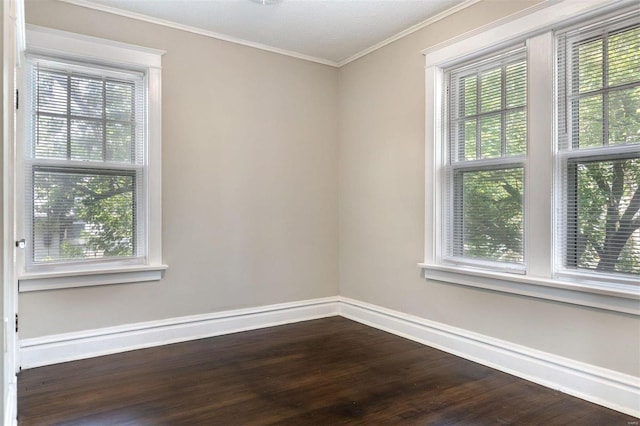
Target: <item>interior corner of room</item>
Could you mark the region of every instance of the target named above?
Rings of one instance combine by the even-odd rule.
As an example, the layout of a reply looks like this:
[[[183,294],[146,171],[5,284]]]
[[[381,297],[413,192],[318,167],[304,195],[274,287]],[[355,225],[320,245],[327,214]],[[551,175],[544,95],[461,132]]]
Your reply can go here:
[[[464,1],[446,13],[348,57],[322,58],[192,29],[133,12],[121,13],[103,1],[71,0],[9,0],[2,5],[3,62],[2,243],[3,309],[3,409],[5,424],[14,424],[17,411],[16,375],[20,370],[146,348],[327,317],[341,316],[633,416],[640,416],[640,295],[635,274],[618,282],[575,288],[581,277],[556,280],[542,270],[552,257],[532,259],[526,266],[543,271],[535,277],[506,269],[490,273],[471,262],[462,266],[470,271],[460,275],[459,264],[435,262],[447,254],[431,252],[430,243],[443,240],[436,220],[447,220],[446,210],[431,203],[437,192],[433,155],[425,146],[425,138],[438,132],[430,117],[439,114],[431,101],[445,93],[436,86],[444,71],[456,70],[444,55],[433,53],[425,75],[425,55],[451,45],[467,60],[475,58],[470,46],[493,28],[547,13],[554,4],[561,13],[572,0]],[[132,141],[120,165],[73,172],[95,176],[101,173],[133,182],[132,197],[140,196],[140,182],[161,181],[161,191],[150,190],[130,216],[149,214],[149,232],[130,226],[137,239],[133,253],[147,240],[147,249],[139,259],[117,259],[106,269],[91,274],[81,267],[60,272],[39,267],[46,255],[31,257],[31,270],[18,271],[14,255],[20,251],[16,209],[28,205],[15,192],[18,183],[30,182],[32,194],[37,173],[56,175],[64,166],[48,158],[21,176],[13,172],[23,163],[12,142],[25,135],[14,125],[24,112],[14,110],[15,91],[24,81],[25,59],[15,52],[21,46],[20,20],[44,39],[70,33],[111,42],[109,49],[137,48],[140,55],[161,62],[161,67],[150,65],[161,82],[156,113],[162,145],[155,158],[162,169],[138,169]],[[100,90],[107,92],[108,82],[133,87],[144,79],[141,62],[127,76],[108,69]],[[628,1],[591,0],[580,3],[586,17],[634,6]],[[535,247],[526,244],[523,251],[540,250],[556,241],[549,230],[547,239]],[[637,157],[637,144],[631,153],[622,149],[607,155]],[[552,29],[537,25],[528,36],[534,37]],[[475,170],[466,157],[458,170]],[[38,60],[47,61],[53,52],[42,49]],[[472,148],[480,159],[480,135]],[[485,161],[478,170],[489,171],[492,161]],[[66,118],[78,120],[70,106]],[[32,218],[30,232],[34,236],[37,220]],[[82,65],[68,60],[84,76]],[[539,227],[521,231],[534,235]],[[103,117],[104,132],[111,122]],[[524,32],[518,42],[528,44]]]

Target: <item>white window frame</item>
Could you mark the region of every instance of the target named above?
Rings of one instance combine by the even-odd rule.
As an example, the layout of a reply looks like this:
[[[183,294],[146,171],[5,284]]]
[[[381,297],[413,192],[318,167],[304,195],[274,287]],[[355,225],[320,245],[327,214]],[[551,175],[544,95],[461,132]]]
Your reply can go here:
[[[526,152],[518,155],[507,155],[489,158],[478,158],[473,160],[457,159],[452,151],[451,123],[447,121],[450,117],[451,100],[443,98],[442,113],[443,123],[447,123],[443,127],[443,174],[447,177],[443,180],[444,188],[442,195],[446,197],[441,201],[443,205],[443,214],[450,219],[448,230],[446,223],[442,223],[443,239],[440,249],[440,262],[447,265],[476,268],[488,268],[499,271],[522,274],[525,272],[524,265],[518,262],[480,259],[462,255],[453,254],[457,247],[455,246],[453,234],[455,234],[453,227],[455,222],[451,218],[454,214],[454,209],[452,205],[456,196],[455,191],[454,176],[457,171],[476,170],[483,169],[493,171],[503,169],[521,168],[526,175]],[[461,64],[464,68],[486,62],[492,64],[489,68],[494,70],[497,57],[513,57],[515,53],[524,50],[526,55],[525,45],[518,43],[505,50],[500,50],[480,57],[476,60]],[[449,71],[443,69],[443,85],[446,85]],[[452,193],[448,198],[444,195],[447,190]],[[477,87],[480,87],[480,77],[478,77]],[[498,110],[488,112],[494,115]],[[477,103],[481,97],[478,92]],[[480,134],[476,134],[476,138],[481,138]],[[481,118],[477,118],[479,126]],[[500,113],[506,110],[501,108]],[[482,114],[478,109],[477,114]]]
[[[113,262],[88,262],[66,267],[53,264],[51,268],[41,267],[35,272],[26,270],[28,250],[18,250],[16,259],[20,292],[87,286],[160,280],[167,266],[162,263],[161,140],[161,58],[164,51],[137,46],[41,27],[26,25],[26,53],[64,60],[141,72],[145,74],[146,84],[146,122],[145,137],[145,196],[140,210],[145,213],[143,219],[146,253],[141,263],[132,264]],[[25,210],[24,167],[22,150],[24,142],[19,142],[14,168],[16,179],[15,187],[16,201],[16,236],[25,235],[24,218],[31,213]],[[19,141],[24,141],[24,107],[19,110],[18,123]]]
[[[590,281],[583,277],[559,276],[555,270],[555,226],[554,178],[558,161],[555,152],[555,81],[555,30],[592,17],[634,5],[634,1],[620,0],[587,0],[579,2],[565,0],[551,4],[543,3],[479,29],[422,51],[426,58],[425,153],[426,200],[425,217],[425,260],[420,265],[426,279],[446,282],[615,311],[636,315],[640,315],[640,286],[614,282]],[[525,42],[527,49],[527,164],[536,167],[525,167],[525,212],[524,247],[526,271],[524,275],[448,263],[444,260],[444,208],[446,127],[443,106],[444,69],[490,52],[515,46]]]

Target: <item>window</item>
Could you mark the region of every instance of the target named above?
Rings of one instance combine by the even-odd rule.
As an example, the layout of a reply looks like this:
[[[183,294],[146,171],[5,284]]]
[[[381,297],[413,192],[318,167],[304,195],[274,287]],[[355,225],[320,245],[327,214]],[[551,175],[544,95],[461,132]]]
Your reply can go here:
[[[114,71],[31,57],[28,62],[29,113],[25,152],[26,191],[28,195],[25,210],[31,212],[25,227],[30,238],[27,271],[55,265],[112,260],[142,261],[146,252],[144,238],[140,231],[144,228],[144,139],[144,119],[145,115],[143,75]]]
[[[561,188],[562,212],[559,237],[561,271],[574,271],[611,280],[624,277],[640,279],[640,24],[636,16],[602,23],[594,27],[580,28],[562,33],[558,40],[558,101],[560,106],[558,140],[561,159]]]
[[[501,268],[508,266],[519,268],[523,265],[523,192],[526,143],[526,61],[524,48],[515,51],[474,61],[445,72],[448,83],[446,90],[448,105],[448,152],[446,202],[448,222],[446,226],[447,259],[451,261],[460,261]]]
[[[426,192],[425,261],[420,264],[427,279],[449,282],[640,315],[640,173],[640,14],[631,2],[610,3],[597,1],[587,4],[565,1],[537,6],[535,10],[508,19],[480,33],[424,52],[426,57]]]
[[[156,280],[165,267],[161,262],[160,232],[159,129],[159,54],[150,50],[31,26],[27,33],[27,53],[23,76],[24,83],[23,142],[20,151],[18,192],[23,200],[19,232],[25,239],[19,278],[21,291],[73,286]]]

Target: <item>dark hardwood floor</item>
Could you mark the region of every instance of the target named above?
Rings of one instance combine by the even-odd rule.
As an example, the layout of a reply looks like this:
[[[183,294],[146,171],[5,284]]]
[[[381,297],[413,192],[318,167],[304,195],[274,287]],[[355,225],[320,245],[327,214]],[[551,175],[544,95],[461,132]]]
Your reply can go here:
[[[18,408],[20,425],[292,425],[391,425],[398,424],[421,425],[637,425],[637,419],[534,384],[486,367],[340,317],[329,318],[141,350],[27,370],[20,373],[18,380]]]

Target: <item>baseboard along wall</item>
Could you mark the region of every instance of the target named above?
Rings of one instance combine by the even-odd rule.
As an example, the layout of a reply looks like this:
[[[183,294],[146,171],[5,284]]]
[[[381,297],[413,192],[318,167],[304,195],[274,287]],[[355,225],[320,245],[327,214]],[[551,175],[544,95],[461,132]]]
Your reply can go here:
[[[353,320],[455,355],[553,389],[640,418],[640,378],[558,356],[509,342],[440,323],[347,298],[340,297],[340,315]]]
[[[90,330],[19,340],[19,356],[20,368],[24,369],[122,352],[257,329],[338,315],[338,297],[324,298],[226,311],[209,314],[197,315]]]
[[[640,418],[640,378],[554,355],[505,341],[348,298],[336,296],[325,298],[199,315],[27,339],[20,340],[20,366],[24,369],[150,347],[338,315],[461,357],[568,394]]]

